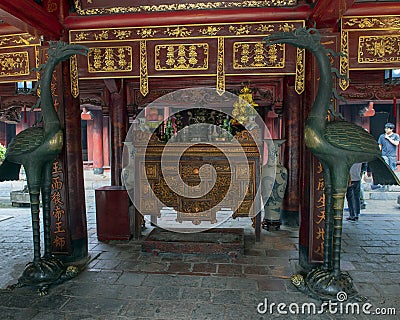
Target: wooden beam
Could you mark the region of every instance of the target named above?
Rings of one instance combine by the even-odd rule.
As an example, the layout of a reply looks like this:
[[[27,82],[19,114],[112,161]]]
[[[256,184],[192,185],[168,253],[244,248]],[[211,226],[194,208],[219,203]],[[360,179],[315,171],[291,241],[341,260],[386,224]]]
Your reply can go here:
[[[329,28],[337,30],[339,21],[349,8],[354,4],[354,0],[341,0],[337,1],[327,0],[319,0],[316,4],[310,16],[310,23],[313,24],[315,23],[317,28],[321,29],[325,28]]]
[[[70,30],[79,29],[104,28],[112,28],[159,25],[185,24],[189,24],[202,23],[200,24],[215,23],[244,22],[263,21],[298,20],[304,20],[308,18],[312,10],[309,5],[300,5],[295,7],[273,8],[245,8],[241,9],[213,10],[179,11],[173,13],[169,12],[122,14],[95,16],[83,16],[71,15],[65,19],[65,27]]]
[[[362,16],[385,15],[400,15],[400,6],[397,0],[396,2],[374,2],[360,3],[356,3],[346,12],[345,16]]]
[[[48,13],[41,6],[30,0],[0,0],[0,17],[4,22],[32,35],[39,37],[44,36],[45,40],[59,40],[64,28],[54,15]]]

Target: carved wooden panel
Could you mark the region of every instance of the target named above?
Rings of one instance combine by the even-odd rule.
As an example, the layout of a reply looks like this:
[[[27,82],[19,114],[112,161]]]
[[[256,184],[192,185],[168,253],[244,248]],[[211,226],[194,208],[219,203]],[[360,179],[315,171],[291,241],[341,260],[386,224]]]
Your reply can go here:
[[[292,46],[279,45],[265,46],[263,39],[268,35],[275,32],[292,31],[306,23],[302,20],[292,21],[271,21],[231,23],[129,27],[123,28],[110,28],[79,30],[71,30],[69,34],[70,42],[86,45],[91,49],[88,57],[79,57],[79,79],[86,79],[113,77],[139,78],[141,95],[145,96],[150,92],[149,85],[151,78],[186,76],[194,76],[215,77],[215,86],[219,92],[225,92],[226,83],[226,76],[235,75],[240,76],[258,74],[273,75],[277,73],[294,75],[300,80],[299,86],[304,88],[304,51],[298,51]]]
[[[349,70],[387,69],[399,67],[400,59],[398,54],[400,45],[400,16],[364,16],[362,17],[352,16],[342,18],[341,25],[341,51],[345,54],[340,59],[340,70],[342,74],[349,75]],[[350,84],[349,81],[341,80],[340,87],[345,91]]]
[[[0,82],[5,81],[9,81],[36,80],[36,72],[31,69],[36,67],[37,52],[36,47],[40,45],[40,39],[25,33],[20,34],[0,35]]]
[[[190,221],[194,224],[198,224],[205,220],[213,223],[218,222],[217,211],[228,206],[236,208],[233,217],[246,216],[254,217],[261,207],[257,192],[260,176],[260,157],[257,146],[249,144],[242,149],[224,142],[223,151],[229,153],[229,161],[220,150],[214,146],[203,144],[197,144],[190,146],[178,143],[173,147],[163,154],[164,146],[161,142],[154,145],[150,144],[145,148],[139,145],[137,150],[138,154],[145,154],[145,161],[138,164],[135,179],[138,183],[135,195],[139,198],[139,206],[138,210],[145,215],[160,216],[160,209],[164,206],[173,208],[177,211],[176,218],[177,222]],[[179,177],[174,175],[169,175],[165,178],[163,171],[169,173],[176,169],[177,164],[169,161],[173,154],[180,154],[182,147],[185,151],[180,158],[178,166]],[[243,151],[248,159],[244,162],[238,161]],[[238,202],[239,195],[243,195],[243,201]],[[161,167],[161,156],[163,163]]]

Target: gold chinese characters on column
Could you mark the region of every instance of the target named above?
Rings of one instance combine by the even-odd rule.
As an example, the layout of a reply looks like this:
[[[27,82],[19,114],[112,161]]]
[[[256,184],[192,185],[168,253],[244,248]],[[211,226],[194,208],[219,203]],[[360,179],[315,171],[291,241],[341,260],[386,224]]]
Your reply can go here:
[[[319,262],[323,262],[324,242],[325,208],[326,200],[324,191],[325,187],[323,175],[323,170],[321,164],[315,157],[313,163],[314,168],[313,187],[313,197],[311,221],[310,252],[310,259],[312,263]]]
[[[67,215],[65,210],[64,191],[65,191],[64,184],[64,175],[62,165],[60,161],[56,160],[53,164],[52,173],[51,196],[50,200],[51,218],[51,241],[52,253],[70,253],[70,244],[68,222]]]

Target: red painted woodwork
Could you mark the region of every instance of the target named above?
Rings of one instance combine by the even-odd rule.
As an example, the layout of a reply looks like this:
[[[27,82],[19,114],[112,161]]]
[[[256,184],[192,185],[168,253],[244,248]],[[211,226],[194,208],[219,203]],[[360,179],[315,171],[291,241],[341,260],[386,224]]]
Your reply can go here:
[[[65,19],[65,25],[67,29],[79,29],[102,28],[144,26],[178,24],[191,24],[200,23],[202,24],[224,22],[240,22],[265,21],[294,20],[306,20],[311,12],[309,5],[301,5],[296,7],[268,8],[242,8],[239,10],[232,9],[220,10],[201,10],[185,11],[148,13],[130,14],[99,16],[77,16],[71,15]]]
[[[62,86],[58,86],[60,92],[59,96],[64,98],[59,107],[59,115],[61,122],[64,126],[65,135],[63,156],[65,165],[66,197],[65,209],[68,215],[69,229],[71,240],[72,252],[71,256],[65,257],[65,261],[83,261],[87,258],[88,250],[86,211],[82,160],[81,125],[79,99],[72,97],[70,90],[64,90],[64,88],[70,88],[70,68],[69,61],[62,62]]]
[[[87,155],[88,161],[93,161],[93,143],[94,145],[93,138],[93,127],[94,125],[92,119],[91,121],[87,121]]]
[[[400,7],[398,1],[390,2],[374,2],[370,2],[358,3],[354,3],[345,13],[346,16],[361,16],[382,15],[396,15],[400,14]]]
[[[344,0],[339,2],[330,0],[318,0],[309,18],[310,24],[315,23],[317,28],[337,28],[338,22],[346,11],[354,4],[354,0]]]
[[[88,121],[89,119],[89,121],[92,120],[92,115],[88,113],[81,113],[81,119],[84,120]]]
[[[123,143],[125,140],[128,129],[128,118],[126,104],[126,95],[124,81],[122,80],[117,82],[113,79],[105,79],[104,82],[111,95],[110,103],[111,141],[111,186],[121,186],[122,184],[121,176],[122,170],[122,163]]]
[[[129,213],[129,197],[127,192],[123,186],[105,186],[95,190],[96,212],[97,234],[98,240],[102,241],[111,240],[129,240],[131,237],[131,225]]]
[[[103,166],[105,167],[109,167],[110,165],[109,156],[110,158],[109,147],[109,126],[108,128],[109,122],[109,117],[103,115],[102,119],[103,121],[103,162],[104,162]]]
[[[12,25],[25,32],[27,32],[38,37],[43,35],[46,40],[59,40],[64,29],[63,25],[59,22],[57,18],[47,12],[38,4],[31,0],[0,0],[0,13],[1,19],[10,25]]]
[[[7,139],[6,128],[6,124],[4,122],[0,121],[0,143],[4,146],[6,146]]]
[[[296,215],[295,220],[297,220],[299,215],[300,187],[299,176],[300,178],[300,161],[301,147],[303,132],[303,125],[301,117],[302,113],[300,101],[300,96],[295,91],[293,77],[285,77],[284,86],[283,108],[284,128],[283,138],[287,139],[283,146],[283,164],[288,170],[288,181],[286,189],[286,193],[284,199],[282,209],[291,215]]]
[[[94,110],[93,131],[93,169],[102,169],[103,167],[103,131],[102,133],[103,127],[103,121],[101,112],[95,111]]]
[[[307,267],[309,262],[309,245],[310,227],[309,218],[313,211],[312,202],[313,192],[311,188],[311,180],[312,175],[311,171],[312,167],[312,155],[303,142],[301,148],[300,175],[300,189],[302,193],[300,204],[300,217],[299,240],[299,259],[301,267]],[[306,86],[305,93],[302,98],[303,100],[303,112],[301,116],[302,122],[304,124],[312,105],[316,92],[316,82],[313,70],[316,68],[316,62],[310,54],[306,53],[305,82]]]

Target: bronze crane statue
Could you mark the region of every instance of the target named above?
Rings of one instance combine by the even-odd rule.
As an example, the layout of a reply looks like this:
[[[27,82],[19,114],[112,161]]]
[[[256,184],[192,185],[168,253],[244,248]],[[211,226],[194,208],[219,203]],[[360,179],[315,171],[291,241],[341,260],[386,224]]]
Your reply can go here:
[[[56,282],[64,276],[66,270],[61,262],[51,255],[50,224],[50,200],[53,162],[63,147],[63,133],[59,119],[55,109],[51,89],[52,74],[59,62],[64,61],[76,54],[87,54],[87,48],[80,45],[72,45],[62,42],[50,42],[47,62],[38,69],[43,70],[40,81],[40,97],[37,104],[41,107],[43,126],[36,126],[28,128],[17,134],[8,146],[3,164],[0,168],[0,181],[11,180],[17,180],[19,176],[20,165],[24,167],[26,173],[29,192],[33,234],[34,255],[33,262],[28,263],[17,284],[11,287],[26,285],[38,286],[40,293],[45,294],[49,284]],[[42,197],[44,240],[44,254],[41,258],[39,215],[40,192]]]
[[[339,97],[333,87],[332,71],[340,77],[339,71],[331,66],[330,56],[337,55],[322,45],[320,33],[314,28],[300,28],[290,32],[285,32],[270,34],[265,40],[267,45],[282,43],[309,50],[316,58],[320,72],[320,78],[318,92],[305,124],[304,133],[304,141],[312,153],[318,158],[322,165],[325,185],[325,223],[324,256],[323,265],[310,271],[304,279],[302,275],[294,275],[291,282],[301,290],[316,298],[336,300],[338,293],[345,292],[348,298],[360,298],[353,285],[351,277],[340,269],[340,260],[342,225],[344,199],[347,186],[350,167],[355,163],[368,162],[373,173],[375,183],[387,185],[400,184],[400,182],[395,174],[385,162],[382,156],[376,140],[362,128],[356,125],[345,121],[332,110],[331,101],[332,94],[337,98]],[[328,111],[334,116],[332,121],[328,121]]]

